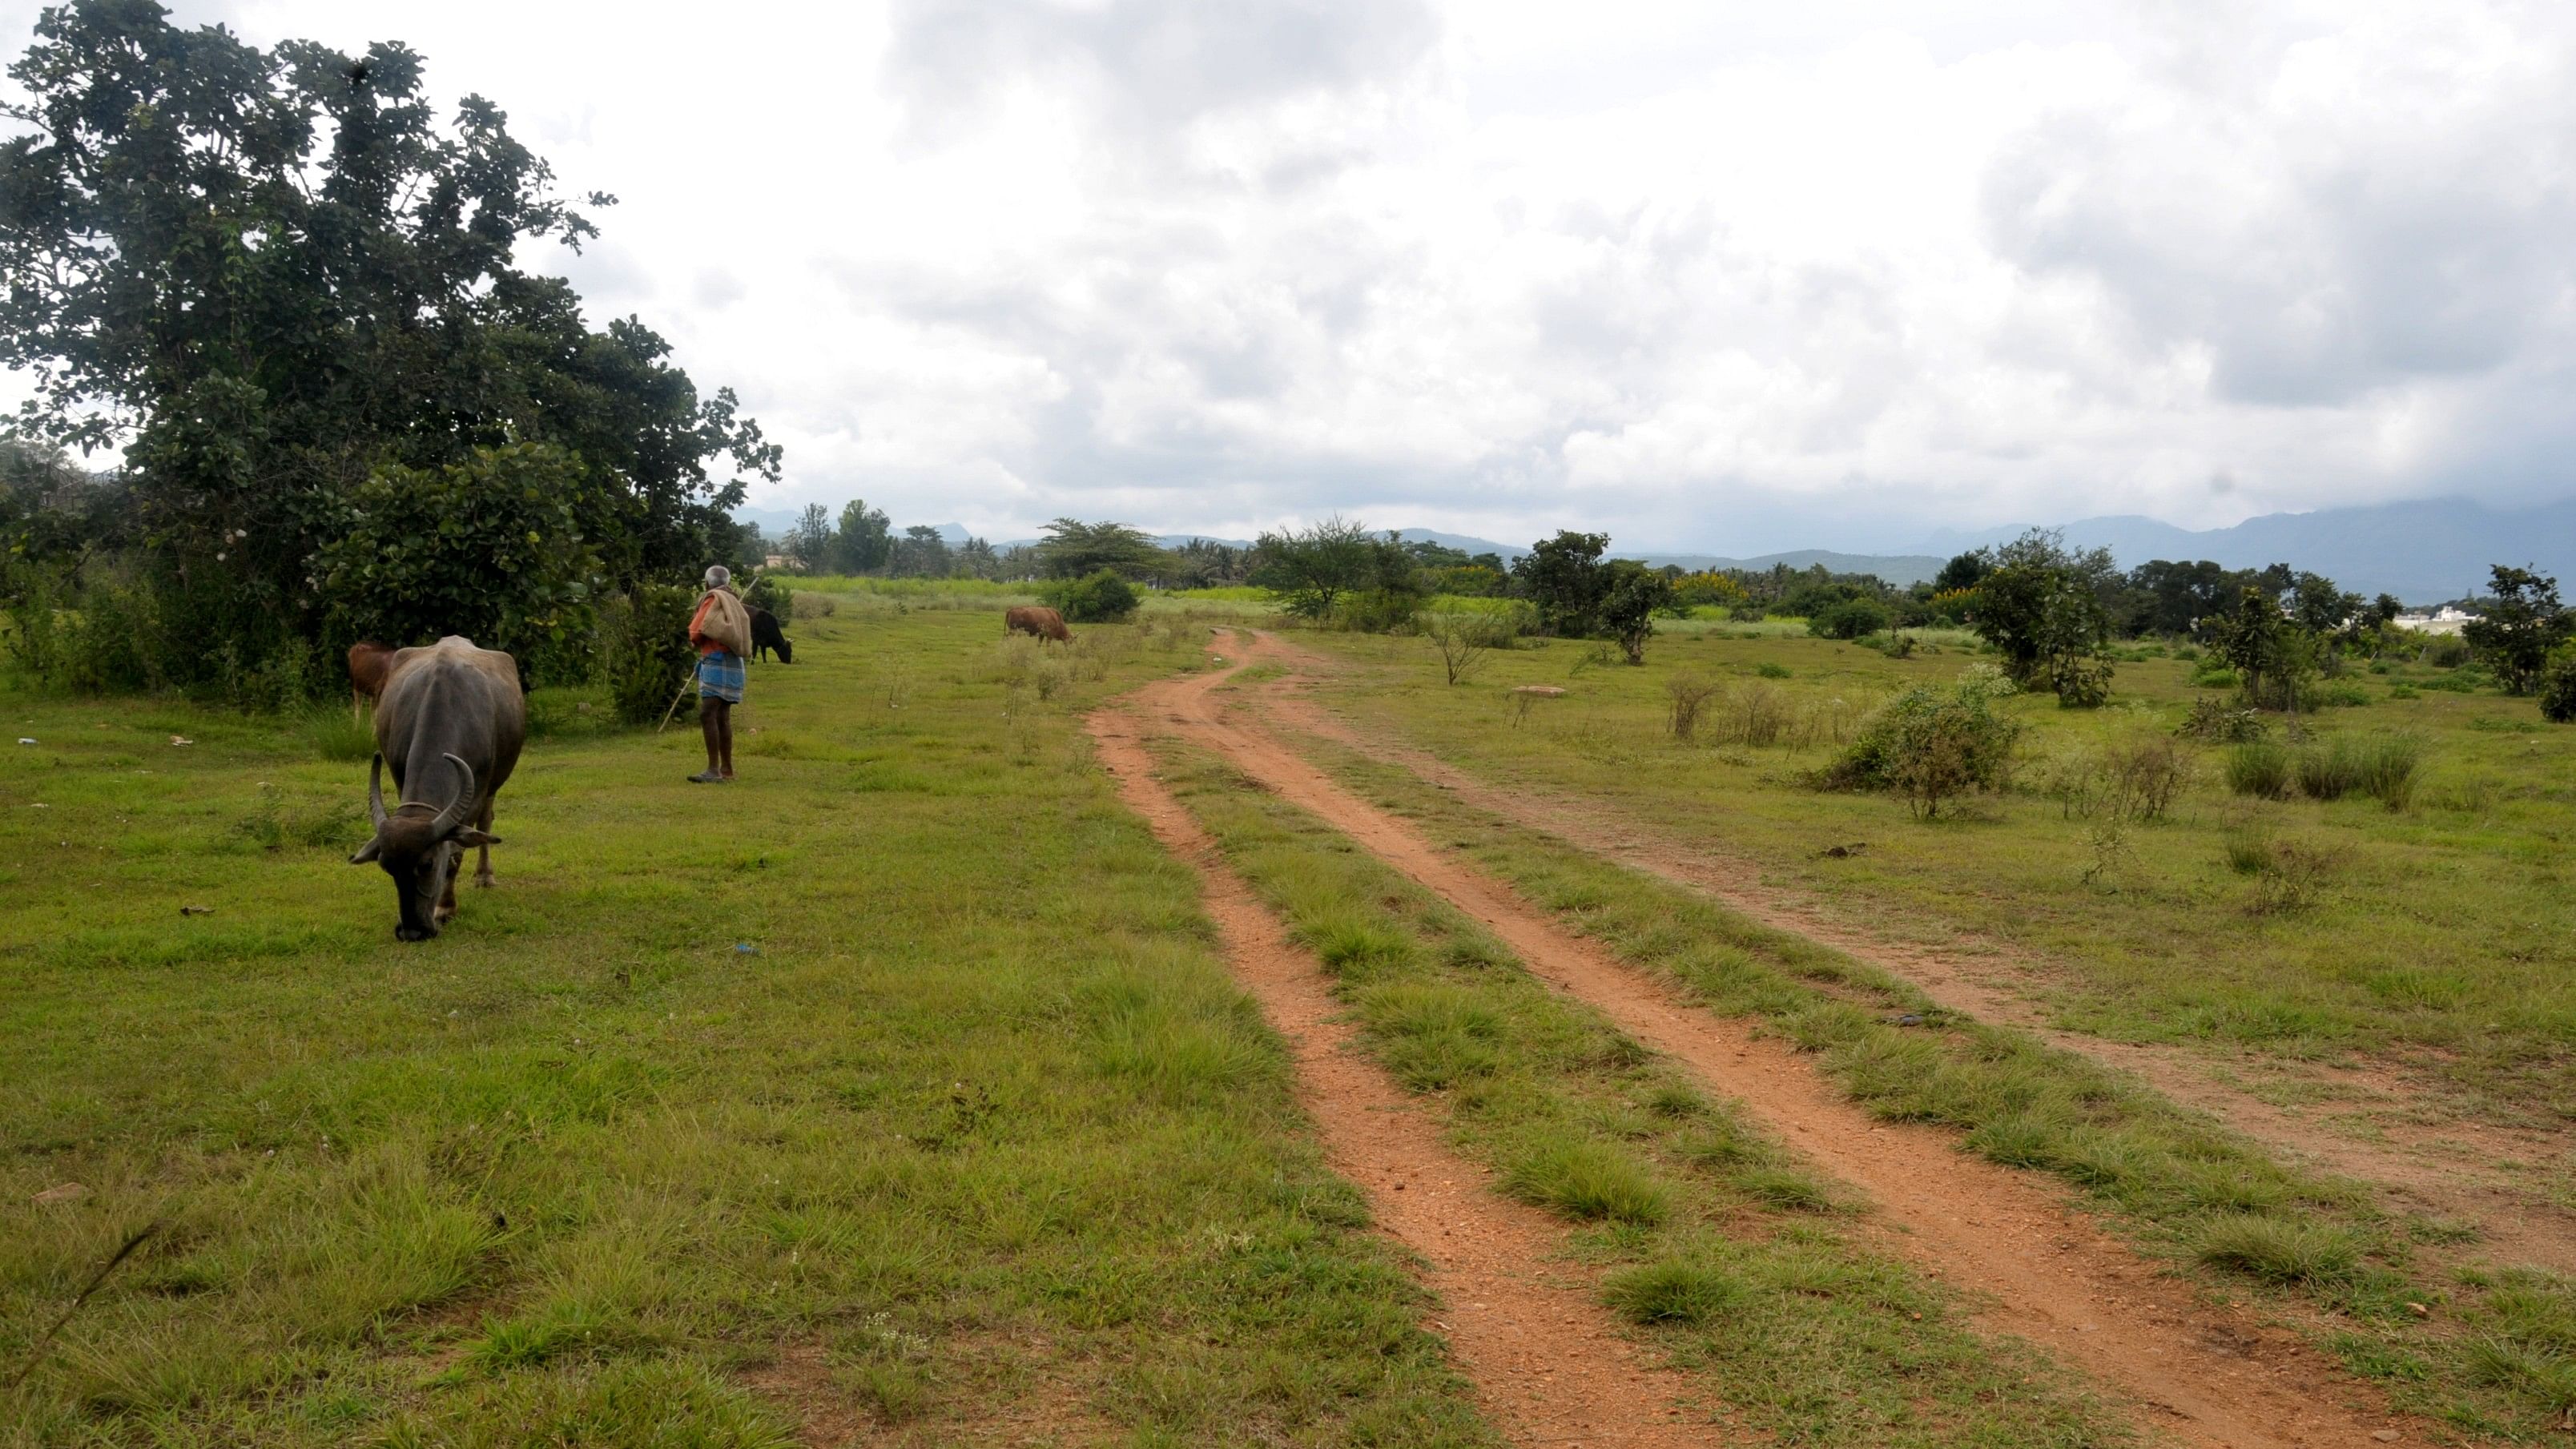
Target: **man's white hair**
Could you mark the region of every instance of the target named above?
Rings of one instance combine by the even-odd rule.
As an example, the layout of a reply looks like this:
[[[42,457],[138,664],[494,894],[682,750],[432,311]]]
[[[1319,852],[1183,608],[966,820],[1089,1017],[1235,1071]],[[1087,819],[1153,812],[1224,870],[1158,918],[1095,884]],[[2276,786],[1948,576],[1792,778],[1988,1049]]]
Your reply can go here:
[[[712,588],[727,586],[731,577],[729,568],[723,565],[712,565],[705,571],[704,580],[705,587]]]

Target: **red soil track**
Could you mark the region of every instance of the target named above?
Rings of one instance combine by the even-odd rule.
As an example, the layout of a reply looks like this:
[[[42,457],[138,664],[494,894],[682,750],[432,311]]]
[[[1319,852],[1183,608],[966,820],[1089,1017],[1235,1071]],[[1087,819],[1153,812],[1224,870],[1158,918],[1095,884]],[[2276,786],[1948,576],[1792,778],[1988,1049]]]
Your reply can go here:
[[[2556,1160],[2570,1150],[2567,1136],[2454,1120],[2432,1128],[2388,1130],[2385,1143],[2362,1140],[2212,1079],[2202,1064],[2171,1048],[2115,1042],[2050,1026],[2043,1007],[2014,987],[2047,977],[2050,967],[1988,940],[1967,941],[1961,951],[1896,940],[1825,913],[1813,898],[1763,883],[1759,866],[1720,853],[1701,841],[1685,846],[1598,803],[1550,790],[1492,784],[1422,751],[1364,734],[1292,688],[1273,687],[1259,698],[1264,711],[1288,728],[1332,741],[1377,762],[1405,770],[1475,808],[1707,897],[1757,922],[1837,950],[1912,983],[1941,1007],[1987,1022],[2015,1026],[2057,1047],[2138,1076],[2166,1097],[2202,1111],[2296,1163],[2374,1184],[2391,1194],[2390,1208],[2472,1223],[2481,1230],[2477,1248],[2461,1254],[2576,1273],[2576,1216],[2499,1164]],[[2412,1094],[2367,1072],[2327,1073],[2335,1085],[2396,1105]],[[1264,655],[1321,671],[1331,662],[1264,637]]]
[[[1725,1442],[1704,1413],[1682,1409],[1683,1380],[1644,1367],[1577,1271],[1548,1267],[1562,1233],[1543,1213],[1492,1192],[1479,1170],[1443,1145],[1437,1125],[1383,1073],[1351,1048],[1352,1033],[1318,960],[1293,945],[1248,885],[1227,866],[1191,816],[1162,787],[1128,717],[1105,711],[1088,721],[1101,760],[1165,847],[1197,869],[1232,968],[1293,1047],[1301,1099],[1317,1122],[1330,1166],[1365,1192],[1377,1223],[1425,1263],[1424,1280],[1443,1302],[1434,1328],[1446,1337],[1488,1417],[1516,1444],[1592,1444],[1609,1449],[1672,1449]]]
[[[2141,1421],[2191,1442],[2251,1449],[2296,1445],[2371,1444],[2398,1422],[2376,1409],[2372,1392],[2328,1365],[2290,1333],[2201,1303],[2192,1291],[2099,1230],[2054,1184],[1963,1154],[1953,1133],[1875,1122],[1819,1075],[1808,1057],[1685,1002],[1675,990],[1560,929],[1538,908],[1350,792],[1259,727],[1227,716],[1214,690],[1233,670],[1150,684],[1131,698],[1142,723],[1212,749],[1260,784],[1339,829],[1382,861],[1486,924],[1543,981],[1591,1006],[1640,1041],[1675,1058],[1710,1087],[1739,1099],[1786,1142],[1872,1199],[1890,1229],[1889,1248],[1989,1304],[1983,1325],[2039,1343],[2146,1409]],[[1257,635],[1234,651],[1257,659],[1279,647]]]

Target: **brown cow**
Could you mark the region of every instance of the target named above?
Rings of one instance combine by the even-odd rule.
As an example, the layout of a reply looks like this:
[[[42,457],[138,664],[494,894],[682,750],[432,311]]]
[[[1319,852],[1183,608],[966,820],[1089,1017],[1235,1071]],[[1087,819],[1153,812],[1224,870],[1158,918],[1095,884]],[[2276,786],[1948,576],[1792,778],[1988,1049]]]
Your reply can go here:
[[[1054,608],[1031,606],[1017,606],[1007,609],[1005,616],[1005,633],[1023,632],[1045,640],[1069,643],[1071,634],[1059,612]]]
[[[393,646],[366,639],[352,645],[346,658],[352,687],[353,712],[359,710],[365,702],[379,699],[396,651]]]

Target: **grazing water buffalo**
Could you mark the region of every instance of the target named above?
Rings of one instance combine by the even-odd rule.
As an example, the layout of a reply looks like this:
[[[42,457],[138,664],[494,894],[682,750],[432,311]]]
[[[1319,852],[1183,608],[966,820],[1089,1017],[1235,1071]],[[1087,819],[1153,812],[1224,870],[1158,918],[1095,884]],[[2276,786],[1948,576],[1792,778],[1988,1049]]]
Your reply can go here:
[[[775,614],[763,608],[752,608],[750,614],[754,659],[763,659],[768,651],[775,650],[780,663],[792,664],[792,645],[785,635]]]
[[[348,651],[347,662],[352,687],[353,711],[365,702],[379,698],[396,649],[392,646],[367,639],[352,645]]]
[[[1005,616],[1005,633],[1024,632],[1042,639],[1069,643],[1071,634],[1059,612],[1054,608],[1031,606],[1016,606],[1007,609]]]
[[[526,736],[525,705],[513,656],[479,648],[466,638],[450,636],[429,647],[401,649],[392,656],[373,725],[378,749],[370,770],[369,804],[375,837],[350,859],[352,864],[377,863],[395,881],[399,908],[398,939],[416,941],[434,937],[456,910],[454,876],[467,846],[480,848],[477,884],[489,887],[494,798],[515,767]],[[389,762],[400,803],[388,812],[380,786]]]

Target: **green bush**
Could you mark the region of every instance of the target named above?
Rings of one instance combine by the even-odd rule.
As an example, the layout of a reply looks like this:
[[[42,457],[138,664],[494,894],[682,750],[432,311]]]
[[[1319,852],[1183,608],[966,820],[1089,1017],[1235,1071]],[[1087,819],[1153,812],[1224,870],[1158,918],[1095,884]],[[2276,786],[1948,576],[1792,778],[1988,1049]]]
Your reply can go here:
[[[2417,656],[2421,662],[2431,667],[2446,669],[2455,668],[2468,662],[2472,652],[2465,639],[2452,635],[2441,635],[2426,639]]]
[[[1334,606],[1328,621],[1332,628],[1351,632],[1381,634],[1401,631],[1412,625],[1421,604],[1420,595],[1398,590],[1371,590],[1343,596]]]
[[[2292,752],[2284,746],[2270,741],[2251,741],[2234,746],[2228,753],[2224,768],[2226,782],[2233,793],[2271,800],[2287,799],[2293,790],[2295,764]]]
[[[329,637],[418,645],[448,634],[470,637],[483,647],[529,657],[551,642],[588,639],[592,632],[591,583],[602,567],[598,552],[582,536],[580,511],[591,483],[582,459],[564,449],[540,443],[475,449],[460,463],[426,470],[382,464],[346,496],[332,541],[316,550],[310,562],[316,591],[326,605]]]
[[[2564,647],[2555,653],[2543,670],[2538,689],[2540,711],[2543,719],[2556,723],[2576,723],[2576,647]]]
[[[1949,801],[1972,790],[1999,790],[2009,778],[2012,748],[2021,730],[2017,722],[1994,711],[1991,700],[2011,689],[1988,671],[1974,671],[1948,691],[1920,685],[1896,697],[1864,722],[1856,740],[1822,772],[1819,782],[1829,788],[1884,789],[1905,800],[1911,812],[1922,818],[1935,818]]]
[[[1040,597],[1060,612],[1068,622],[1087,623],[1123,622],[1137,611],[1140,601],[1133,587],[1113,571],[1103,569],[1084,577],[1050,582],[1040,587]]]
[[[644,585],[613,601],[600,611],[601,651],[604,671],[616,714],[629,724],[654,724],[666,716],[695,658],[686,636],[697,595],[680,587]]]
[[[1853,640],[1886,630],[1892,622],[1892,613],[1874,599],[1854,598],[1827,605],[1809,618],[1809,633],[1821,637],[1844,640]]]

